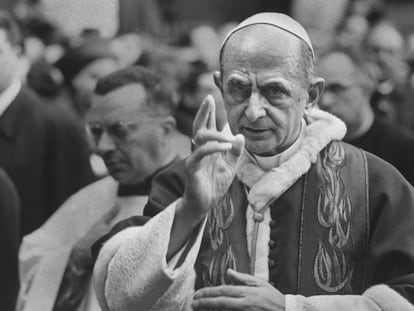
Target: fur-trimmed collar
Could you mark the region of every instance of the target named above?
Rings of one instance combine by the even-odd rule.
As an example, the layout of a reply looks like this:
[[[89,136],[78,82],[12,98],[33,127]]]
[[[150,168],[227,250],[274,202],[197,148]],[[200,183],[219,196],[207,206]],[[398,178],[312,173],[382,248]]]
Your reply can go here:
[[[345,136],[346,130],[345,124],[339,119],[331,114],[314,108],[309,115],[305,119],[307,126],[305,130],[305,137],[297,153],[279,166],[268,172],[263,171],[251,158],[245,154],[241,158],[237,176],[242,182],[250,188],[248,199],[249,203],[256,211],[261,209],[278,198],[288,189],[304,174],[308,171],[312,163],[316,162],[317,157],[321,150],[327,146],[332,140],[340,140]]]

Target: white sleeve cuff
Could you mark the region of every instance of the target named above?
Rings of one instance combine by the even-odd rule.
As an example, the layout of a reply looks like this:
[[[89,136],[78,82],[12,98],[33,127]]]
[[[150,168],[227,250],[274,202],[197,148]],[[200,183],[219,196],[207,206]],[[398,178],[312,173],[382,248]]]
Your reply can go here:
[[[137,305],[143,310],[182,310],[183,305],[188,301],[194,290],[195,275],[194,266],[200,247],[206,220],[197,228],[198,232],[193,234],[183,248],[167,263],[166,259],[172,226],[175,215],[175,209],[180,199],[170,205],[163,211],[152,218],[143,227],[132,227],[119,232],[104,244],[95,263],[94,274],[95,290],[99,301],[103,310],[119,310],[128,311],[136,310]],[[178,263],[179,267],[175,268]]]
[[[286,311],[307,311],[311,310],[324,311],[346,311],[350,310],[367,311],[414,311],[414,306],[398,293],[386,285],[380,284],[372,287],[367,290],[361,295],[321,295],[306,297],[299,295],[285,295],[285,301]]]
[[[285,301],[286,311],[307,311],[311,310],[324,311],[347,311],[351,310],[366,311],[383,311],[380,307],[368,298],[358,295],[323,295],[306,297],[299,295],[286,295]]]

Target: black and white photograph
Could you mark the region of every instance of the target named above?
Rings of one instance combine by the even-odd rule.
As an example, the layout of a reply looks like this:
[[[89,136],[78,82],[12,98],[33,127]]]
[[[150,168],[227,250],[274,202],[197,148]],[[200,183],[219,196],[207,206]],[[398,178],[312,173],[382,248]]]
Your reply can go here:
[[[414,0],[0,0],[0,245],[0,311],[414,311]]]

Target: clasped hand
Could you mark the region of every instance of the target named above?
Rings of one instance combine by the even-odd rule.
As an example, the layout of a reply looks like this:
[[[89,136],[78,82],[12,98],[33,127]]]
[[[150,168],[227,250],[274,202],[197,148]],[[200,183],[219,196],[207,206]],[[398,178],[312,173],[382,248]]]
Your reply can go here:
[[[265,281],[250,275],[238,272],[228,269],[227,274],[227,279],[231,282],[238,285],[224,285],[204,288],[199,290],[194,294],[192,306],[193,310],[232,310],[255,311],[285,311],[285,297],[282,293]]]

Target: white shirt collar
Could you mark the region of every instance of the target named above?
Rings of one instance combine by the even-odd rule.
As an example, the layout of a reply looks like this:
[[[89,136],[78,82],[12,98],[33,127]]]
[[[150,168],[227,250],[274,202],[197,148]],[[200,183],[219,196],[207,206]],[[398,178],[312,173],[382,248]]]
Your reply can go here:
[[[273,156],[265,157],[254,155],[257,163],[264,171],[269,171],[274,168],[279,166],[286,161],[297,152],[301,145],[305,136],[306,122],[302,119],[301,129],[298,137],[296,140],[289,148],[282,152]]]
[[[15,79],[7,89],[3,91],[0,95],[0,117],[2,116],[5,111],[10,105],[17,96],[20,90],[22,85],[20,80],[19,79]]]

